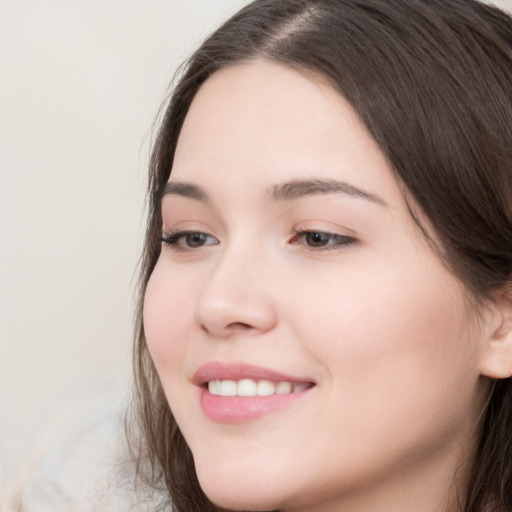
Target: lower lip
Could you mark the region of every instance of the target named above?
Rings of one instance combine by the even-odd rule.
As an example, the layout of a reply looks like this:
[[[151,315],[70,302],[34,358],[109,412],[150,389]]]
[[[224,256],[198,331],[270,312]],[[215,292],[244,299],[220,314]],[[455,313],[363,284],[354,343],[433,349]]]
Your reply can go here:
[[[250,421],[258,418],[268,413],[282,409],[291,403],[303,397],[311,388],[298,392],[280,395],[276,394],[268,396],[255,396],[247,397],[241,396],[227,397],[211,394],[207,389],[202,388],[200,400],[203,411],[207,417],[216,422],[223,423],[241,423]]]

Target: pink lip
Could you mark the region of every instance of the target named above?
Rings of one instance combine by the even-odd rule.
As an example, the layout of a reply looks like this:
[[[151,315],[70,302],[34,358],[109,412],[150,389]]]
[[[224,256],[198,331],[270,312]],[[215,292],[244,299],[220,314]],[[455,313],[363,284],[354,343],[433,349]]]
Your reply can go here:
[[[195,373],[192,380],[196,385],[201,386],[212,380],[218,379],[223,380],[240,380],[245,378],[256,380],[269,380],[277,382],[282,381],[299,382],[313,382],[309,379],[299,378],[287,375],[265,368],[244,363],[233,363],[212,362],[202,365]]]
[[[286,381],[294,383],[302,383],[306,382],[314,384],[311,380],[302,378],[293,377],[268,369],[243,363],[229,364],[218,362],[212,362],[201,366],[193,376],[193,381],[199,388],[199,398],[202,410],[207,417],[216,422],[223,423],[241,423],[253,420],[273,411],[276,411],[299,399],[309,392],[312,388],[289,394],[279,395],[242,397],[238,396],[232,397],[225,397],[208,393],[207,382],[211,380],[240,380],[245,378],[256,380]]]

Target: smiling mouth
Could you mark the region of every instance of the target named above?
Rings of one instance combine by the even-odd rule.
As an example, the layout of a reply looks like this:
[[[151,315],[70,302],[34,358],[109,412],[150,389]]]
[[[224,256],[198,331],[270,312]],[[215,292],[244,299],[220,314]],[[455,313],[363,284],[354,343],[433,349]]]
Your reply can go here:
[[[257,419],[269,413],[277,412],[294,402],[302,400],[318,384],[307,378],[294,377],[266,368],[240,362],[228,362],[212,361],[201,366],[194,375],[192,381],[200,391],[198,395],[203,413],[211,420],[217,423],[232,424],[243,424]]]
[[[257,396],[262,397],[276,395],[286,395],[303,391],[313,386],[313,383],[303,382],[279,381],[273,381],[265,379],[258,380],[250,379],[233,380],[225,379],[214,379],[207,382],[207,388],[210,394],[218,396],[229,397],[239,396],[244,397],[253,397]]]

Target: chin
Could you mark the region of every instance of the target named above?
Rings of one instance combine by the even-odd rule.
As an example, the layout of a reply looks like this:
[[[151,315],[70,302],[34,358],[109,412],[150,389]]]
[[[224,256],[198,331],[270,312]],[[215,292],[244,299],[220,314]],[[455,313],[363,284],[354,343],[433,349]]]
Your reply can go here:
[[[224,509],[236,511],[270,511],[279,508],[281,500],[274,494],[278,487],[273,488],[266,478],[258,478],[254,473],[248,474],[243,478],[240,477],[240,471],[232,471],[231,474],[222,474],[216,471],[217,468],[210,468],[205,472],[197,471],[198,479],[203,491],[211,502]]]
[[[235,489],[219,489],[217,485],[214,489],[208,488],[201,487],[210,501],[220,508],[232,511],[266,512],[275,510],[280,507],[264,493],[265,489],[253,490],[249,493]]]

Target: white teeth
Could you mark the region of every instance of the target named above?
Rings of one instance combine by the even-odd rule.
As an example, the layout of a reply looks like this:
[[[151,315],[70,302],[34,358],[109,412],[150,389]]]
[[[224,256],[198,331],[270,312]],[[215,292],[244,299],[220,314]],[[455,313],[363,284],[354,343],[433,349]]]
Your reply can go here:
[[[286,381],[282,381],[277,383],[267,380],[261,380],[257,381],[250,379],[243,379],[239,381],[229,380],[212,380],[208,382],[208,389],[211,394],[228,397],[237,396],[269,396],[275,394],[288,394],[303,391],[311,385],[307,383],[293,383]]]
[[[243,379],[238,382],[237,391],[238,396],[255,396],[257,393],[257,384],[254,380],[248,379]]]
[[[309,386],[308,383],[294,383],[292,392],[294,393],[306,390]]]
[[[268,396],[272,395],[276,393],[276,387],[274,383],[270,381],[266,380],[262,380],[258,382],[257,387],[257,395],[260,396]]]
[[[236,381],[228,380],[221,380],[220,383],[220,395],[228,397],[229,396],[236,396],[237,394],[237,383]]]
[[[293,391],[292,390],[292,385],[290,382],[282,381],[284,382],[279,382],[276,387],[276,393],[279,394],[288,394]]]
[[[208,382],[208,388],[210,393],[216,395],[220,395],[220,387],[221,381],[219,380],[212,380]]]

